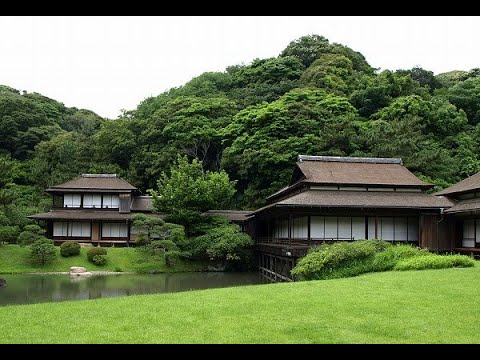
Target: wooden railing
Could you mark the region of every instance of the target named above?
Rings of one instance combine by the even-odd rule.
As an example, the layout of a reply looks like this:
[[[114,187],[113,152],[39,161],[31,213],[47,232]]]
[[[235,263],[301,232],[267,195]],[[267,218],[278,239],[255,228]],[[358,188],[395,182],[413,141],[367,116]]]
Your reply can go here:
[[[255,239],[257,244],[268,244],[291,245],[298,245],[311,246],[320,245],[326,243],[331,243],[339,241],[354,241],[357,239],[353,238],[343,238],[337,237],[333,238],[318,238],[304,239],[306,238],[298,239],[282,239],[267,237],[259,237]]]

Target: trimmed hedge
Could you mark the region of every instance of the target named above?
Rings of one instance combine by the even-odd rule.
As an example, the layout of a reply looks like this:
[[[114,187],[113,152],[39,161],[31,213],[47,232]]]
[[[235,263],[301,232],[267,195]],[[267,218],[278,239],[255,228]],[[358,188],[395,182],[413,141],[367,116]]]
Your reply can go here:
[[[395,270],[416,270],[474,266],[475,261],[464,255],[435,255],[423,249],[409,245],[392,245],[388,242],[375,240],[362,240],[353,242],[340,242],[329,245],[324,245],[311,249],[307,255],[298,262],[296,266],[291,272],[297,280],[316,280],[349,277],[371,272]]]
[[[75,241],[67,241],[63,243],[62,243],[60,247],[60,252],[61,256],[66,257],[76,256],[80,254],[80,250],[81,248],[79,243]]]
[[[94,255],[91,262],[96,265],[101,266],[103,266],[107,264],[107,260],[106,255]]]
[[[467,256],[463,255],[441,255],[430,254],[422,256],[401,260],[393,269],[402,271],[409,270],[441,269],[445,268],[460,267],[471,267],[475,266],[475,261],[471,258]]]
[[[89,262],[94,263],[94,257],[98,255],[107,255],[107,249],[100,247],[93,247],[87,251],[87,258]]]

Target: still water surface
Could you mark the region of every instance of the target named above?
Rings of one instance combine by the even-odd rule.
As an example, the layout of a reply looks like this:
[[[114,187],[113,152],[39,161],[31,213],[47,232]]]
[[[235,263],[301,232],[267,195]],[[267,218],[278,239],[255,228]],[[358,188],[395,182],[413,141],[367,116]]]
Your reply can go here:
[[[265,283],[265,281],[259,273],[175,273],[169,274],[142,275],[138,274],[132,275],[118,275],[96,276],[83,279],[75,278],[71,279],[68,275],[1,275],[7,282],[7,287],[0,289],[0,305],[33,303],[70,300],[79,300],[156,293],[165,293],[185,291],[199,289],[215,288]]]

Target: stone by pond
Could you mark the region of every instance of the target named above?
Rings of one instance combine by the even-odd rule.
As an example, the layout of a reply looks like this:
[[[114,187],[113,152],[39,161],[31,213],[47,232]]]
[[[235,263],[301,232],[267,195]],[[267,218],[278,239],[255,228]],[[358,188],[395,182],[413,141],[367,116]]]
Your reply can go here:
[[[0,279],[0,288],[5,288],[7,285],[6,280],[1,278]]]
[[[89,277],[71,277],[65,274],[59,275],[3,275],[9,286],[0,290],[0,305],[20,304],[72,300],[80,300],[154,293],[166,293],[202,289],[258,284],[266,282],[259,273],[235,273],[221,272],[219,273],[177,273],[148,275],[138,274],[109,275],[105,276],[97,275]]]

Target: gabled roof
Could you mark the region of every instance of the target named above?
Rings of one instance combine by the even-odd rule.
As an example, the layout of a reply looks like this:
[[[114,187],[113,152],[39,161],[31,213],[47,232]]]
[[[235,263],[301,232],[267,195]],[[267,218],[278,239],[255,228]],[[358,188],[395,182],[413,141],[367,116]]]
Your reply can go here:
[[[410,192],[394,191],[390,192],[376,191],[349,191],[327,190],[323,191],[317,190],[307,190],[257,210],[251,214],[255,214],[272,207],[301,207],[340,208],[381,208],[414,209],[432,209],[449,208],[455,204],[447,198],[440,196],[437,197],[430,194],[419,192]]]
[[[299,155],[289,186],[284,188],[269,196],[267,199],[273,199],[289,193],[305,184],[356,186],[402,187],[420,188],[427,189],[433,187],[433,185],[422,181],[418,178],[404,166],[402,160],[397,158],[376,158],[354,157],[314,156]]]
[[[445,211],[445,213],[456,213],[475,212],[479,212],[480,210],[480,198],[475,198],[471,199],[459,201],[456,205]]]
[[[52,186],[45,191],[49,192],[80,191],[96,191],[105,192],[110,191],[114,192],[127,191],[135,191],[138,189],[122,179],[115,174],[82,174],[81,176],[74,179],[58,185]]]
[[[131,208],[132,211],[141,212],[152,212],[153,210],[153,203],[152,201],[153,197],[151,196],[135,196],[133,200],[133,202]]]
[[[445,189],[434,194],[437,195],[449,195],[458,193],[462,193],[476,190],[480,189],[480,172],[479,172]]]
[[[298,167],[305,177],[304,181],[321,184],[383,185],[394,186],[423,187],[431,187],[432,185],[424,182],[419,179],[403,165],[402,160],[394,158],[371,158],[349,157],[306,156],[300,155],[297,164]]]
[[[206,212],[202,214],[207,216],[211,215],[222,216],[233,222],[243,222],[250,218],[252,211],[236,210],[209,210]]]

